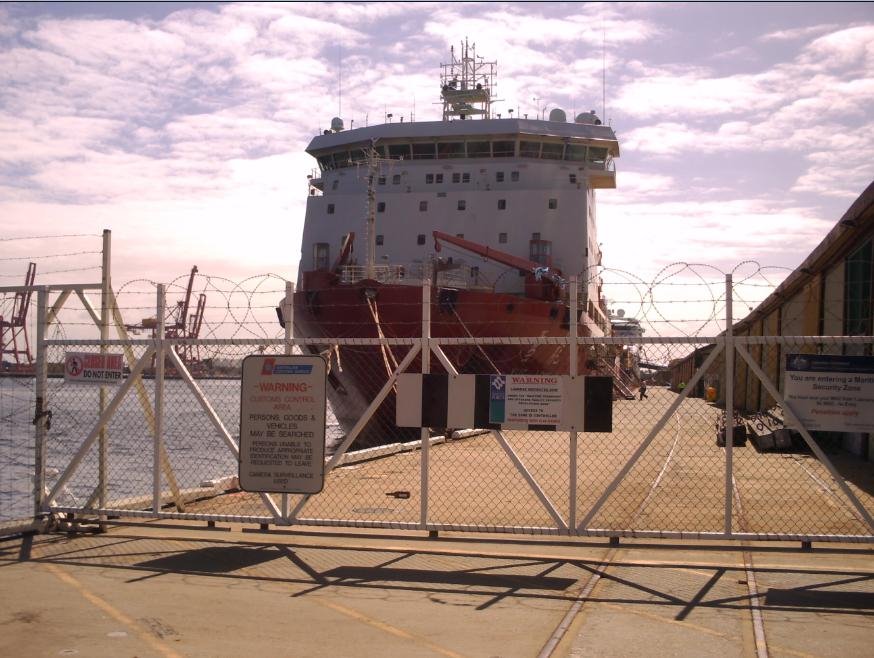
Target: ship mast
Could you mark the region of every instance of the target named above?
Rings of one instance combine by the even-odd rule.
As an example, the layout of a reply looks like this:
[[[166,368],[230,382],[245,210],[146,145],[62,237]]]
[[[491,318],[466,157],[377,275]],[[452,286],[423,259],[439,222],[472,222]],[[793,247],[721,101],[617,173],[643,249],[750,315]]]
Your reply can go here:
[[[443,120],[482,118],[487,119],[491,118],[491,104],[495,102],[494,95],[496,85],[497,65],[495,61],[485,62],[482,57],[477,57],[475,44],[469,45],[466,39],[461,45],[461,59],[456,58],[454,46],[450,50],[450,63],[441,65],[441,96],[443,104]]]
[[[375,279],[375,264],[376,242],[375,237],[376,233],[375,222],[376,209],[375,190],[376,179],[379,167],[379,158],[376,149],[371,147],[368,152],[367,197],[367,219],[366,224],[365,239],[367,247],[366,256],[366,278],[371,279]]]

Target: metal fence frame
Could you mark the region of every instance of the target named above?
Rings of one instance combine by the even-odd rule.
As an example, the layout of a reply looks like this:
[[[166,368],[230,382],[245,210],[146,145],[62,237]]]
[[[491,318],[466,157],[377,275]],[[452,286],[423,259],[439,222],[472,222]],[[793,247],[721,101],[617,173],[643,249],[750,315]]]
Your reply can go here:
[[[291,353],[293,347],[325,344],[325,340],[292,337],[292,285],[287,283],[285,307],[286,337],[272,340],[165,339],[162,322],[154,339],[132,340],[127,337],[111,293],[105,294],[100,315],[90,310],[101,331],[100,340],[47,340],[45,328],[57,309],[48,307],[48,286],[34,287],[38,294],[37,345],[35,491],[35,517],[63,514],[96,515],[102,523],[111,517],[178,519],[250,523],[281,526],[345,526],[432,531],[484,531],[573,536],[629,536],[674,539],[833,541],[874,542],[874,520],[806,429],[799,429],[804,441],[830,473],[834,481],[869,533],[856,535],[763,533],[737,532],[732,526],[735,493],[733,462],[733,423],[726,422],[724,500],[724,526],[722,532],[620,531],[592,527],[593,520],[646,449],[720,355],[724,353],[725,409],[733,409],[734,357],[737,353],[782,408],[787,419],[801,426],[794,411],[751,356],[747,347],[800,340],[871,344],[872,337],[738,337],[731,335],[731,276],[726,276],[726,333],[716,337],[647,338],[596,338],[578,337],[576,279],[571,279],[571,323],[568,337],[469,338],[435,339],[430,337],[430,303],[423,303],[422,337],[413,339],[331,339],[337,345],[411,345],[411,349],[332,457],[325,462],[326,474],[338,465],[368,419],[390,391],[397,376],[421,353],[422,373],[429,372],[432,353],[450,374],[455,370],[441,348],[447,345],[504,344],[527,345],[568,345],[571,354],[569,375],[576,375],[576,351],[583,345],[630,345],[709,344],[716,346],[589,510],[576,510],[578,433],[569,432],[569,470],[568,515],[565,519],[499,429],[493,435],[554,522],[554,526],[541,527],[435,523],[429,517],[429,450],[435,439],[423,427],[418,447],[421,452],[421,505],[418,522],[384,522],[365,519],[329,519],[305,517],[303,512],[310,494],[291,507],[288,495],[261,494],[265,515],[202,514],[186,511],[164,448],[164,354],[168,357],[193,394],[215,430],[237,460],[240,448],[173,347],[181,345],[273,346],[277,352]],[[51,489],[47,489],[45,468],[46,418],[42,407],[47,381],[47,347],[97,346],[103,351],[117,346],[125,350],[131,373],[111,397],[103,392],[99,418]],[[106,500],[105,428],[124,398],[136,389],[154,440],[152,510],[113,509]],[[99,481],[91,498],[82,506],[61,506],[56,501],[81,461],[96,441],[100,444]],[[155,355],[154,408],[148,403],[141,374]],[[167,478],[178,512],[161,511],[161,472]],[[158,286],[156,318],[165,317],[165,286]],[[114,315],[122,339],[109,340],[109,316]],[[430,300],[430,285],[426,280],[422,286],[423,301]],[[133,346],[146,348],[138,360],[133,358]],[[86,301],[77,287],[64,294],[75,291]]]

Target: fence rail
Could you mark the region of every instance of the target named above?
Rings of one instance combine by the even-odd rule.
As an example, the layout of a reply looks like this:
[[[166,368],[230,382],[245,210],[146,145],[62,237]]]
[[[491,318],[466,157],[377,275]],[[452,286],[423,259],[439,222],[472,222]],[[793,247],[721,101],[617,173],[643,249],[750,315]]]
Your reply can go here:
[[[432,337],[426,311],[418,337],[338,338],[292,336],[289,321],[285,338],[164,338],[160,325],[153,338],[130,338],[110,302],[90,313],[102,337],[83,339],[50,336],[51,319],[60,309],[49,301],[49,288],[38,286],[37,361],[32,382],[0,377],[1,439],[24,445],[15,458],[33,465],[15,484],[29,498],[29,522],[73,516],[79,519],[153,518],[264,524],[592,536],[692,539],[758,539],[874,542],[874,480],[866,463],[852,452],[867,438],[860,433],[809,431],[785,397],[786,354],[838,353],[874,347],[872,337],[808,336],[581,337],[573,320],[566,336]],[[574,377],[581,362],[593,373],[621,377],[626,394],[612,400],[613,432],[560,432],[541,429],[399,428],[392,423],[397,375],[403,372],[467,372],[472,364],[499,366],[503,357],[536,351],[566,365],[563,374]],[[249,354],[287,354],[295,351],[323,354],[329,363],[328,451],[325,489],[318,495],[249,493],[239,488],[240,363]],[[58,368],[68,352],[123,353],[128,371],[118,386],[76,385],[62,378]],[[684,381],[671,383],[668,371],[700,349],[703,356]],[[763,409],[734,409],[733,399],[754,388]],[[182,346],[211,347],[208,372],[202,362],[179,350]],[[156,318],[167,317],[163,286],[159,286]],[[755,415],[771,414],[767,429],[755,430]],[[423,299],[430,299],[429,283],[423,282]],[[650,383],[645,392],[636,386],[643,378]]]

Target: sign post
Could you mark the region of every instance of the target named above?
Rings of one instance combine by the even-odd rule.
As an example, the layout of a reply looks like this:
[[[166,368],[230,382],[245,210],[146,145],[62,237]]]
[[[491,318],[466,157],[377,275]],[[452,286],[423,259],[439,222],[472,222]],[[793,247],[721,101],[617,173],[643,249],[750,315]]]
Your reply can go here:
[[[304,355],[254,355],[243,359],[241,397],[239,483],[243,490],[256,492],[313,494],[322,491],[324,484],[324,471],[327,365],[323,357]]]

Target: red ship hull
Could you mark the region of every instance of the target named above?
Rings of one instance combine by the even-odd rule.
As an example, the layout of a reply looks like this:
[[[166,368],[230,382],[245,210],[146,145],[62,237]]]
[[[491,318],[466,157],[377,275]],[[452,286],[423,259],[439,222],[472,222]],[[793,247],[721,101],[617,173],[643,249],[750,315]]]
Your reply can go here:
[[[397,365],[408,353],[410,346],[340,346],[334,350],[331,338],[421,338],[422,318],[422,288],[413,285],[385,284],[366,280],[351,284],[330,284],[297,291],[294,296],[295,337],[326,338],[325,344],[310,347],[312,351],[333,351],[327,395],[342,430],[348,432],[375,398]],[[566,304],[485,291],[447,288],[432,288],[431,307],[431,337],[436,338],[480,338],[567,336],[570,313]],[[460,373],[546,373],[567,374],[569,370],[569,348],[565,345],[445,345],[443,352]],[[395,427],[395,392],[391,392],[353,443],[352,450],[419,438],[418,430]],[[578,373],[583,374],[594,369],[593,355],[581,348],[579,352]],[[431,372],[444,372],[442,364],[432,356]],[[421,362],[417,356],[408,371],[417,372]],[[582,324],[579,335],[587,335]]]

